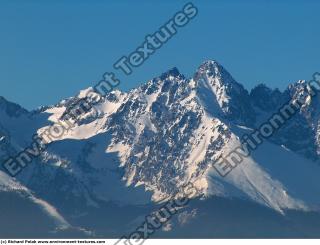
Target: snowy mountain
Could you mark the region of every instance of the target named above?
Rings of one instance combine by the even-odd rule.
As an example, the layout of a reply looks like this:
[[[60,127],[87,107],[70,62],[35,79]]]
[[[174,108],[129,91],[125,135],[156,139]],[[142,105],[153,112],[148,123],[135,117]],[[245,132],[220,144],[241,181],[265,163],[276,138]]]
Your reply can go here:
[[[31,201],[66,229],[77,229],[87,235],[117,237],[134,228],[135,222],[179,191],[181,187],[190,182],[199,190],[194,209],[216,200],[240,202],[244,209],[253,204],[255,212],[272,213],[272,222],[276,223],[291,212],[296,212],[301,216],[313,214],[318,216],[320,200],[320,186],[317,181],[320,176],[320,124],[319,97],[314,97],[307,100],[296,115],[290,120],[271,138],[255,151],[226,177],[220,176],[213,166],[216,161],[241,144],[242,136],[253,131],[291,98],[296,98],[310,89],[305,81],[299,81],[289,86],[286,91],[273,90],[263,85],[259,85],[249,92],[240,84],[216,61],[206,61],[198,69],[192,78],[187,78],[174,68],[165,73],[126,93],[116,90],[110,93],[91,109],[80,115],[74,126],[58,138],[52,139],[45,151],[15,178],[7,176],[4,169],[0,176],[0,183],[5,191],[16,195],[16,186],[23,190]],[[56,105],[43,108],[30,112],[0,97],[0,157],[2,161],[18,152],[30,143],[34,134],[41,134],[54,123],[67,123],[65,116],[76,103],[85,97],[88,91],[94,92],[92,88],[87,88],[74,97],[62,101]],[[197,213],[191,210],[192,218],[198,219]],[[182,225],[181,219],[177,218],[177,226]],[[309,218],[303,220],[308,228]],[[273,235],[266,230],[265,236]],[[308,235],[313,236],[314,232],[308,231]],[[184,231],[180,226],[178,234]],[[285,234],[295,234],[293,230]],[[205,208],[206,212],[210,212],[210,208]]]

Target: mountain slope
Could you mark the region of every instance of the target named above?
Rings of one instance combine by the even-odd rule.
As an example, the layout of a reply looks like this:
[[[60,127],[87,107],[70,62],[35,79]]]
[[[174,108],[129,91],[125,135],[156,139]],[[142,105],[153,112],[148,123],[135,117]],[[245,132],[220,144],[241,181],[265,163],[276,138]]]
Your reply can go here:
[[[140,215],[143,213],[139,207],[151,207],[171,198],[184,185],[190,182],[194,184],[199,191],[197,198],[205,201],[216,197],[249,201],[283,214],[290,210],[296,210],[300,212],[319,211],[319,195],[320,189],[317,180],[320,175],[319,158],[319,99],[306,100],[298,114],[226,177],[221,177],[212,166],[216,161],[240,145],[242,136],[251,132],[291,98],[295,98],[309,89],[303,80],[291,85],[286,91],[272,90],[263,85],[256,86],[250,93],[240,84],[216,61],[206,61],[198,69],[191,79],[186,78],[175,68],[125,93],[117,90],[110,93],[91,109],[80,115],[74,126],[67,131],[60,137],[52,140],[43,154],[25,169],[17,178],[21,184],[37,196],[54,206],[63,219],[75,222],[83,222],[84,227],[104,230],[104,226],[94,227],[89,220],[114,210],[121,210],[124,206]],[[12,106],[4,100],[0,109],[0,156],[4,159],[25,146],[35,132],[40,135],[54,123],[58,122],[67,123],[64,118],[77,102],[86,97],[87,91],[94,95],[93,88],[87,88],[74,97],[62,101],[56,105],[29,112],[17,106]],[[120,222],[127,223],[127,219],[122,217]],[[312,190],[309,195],[305,190]],[[114,231],[109,232],[113,234],[119,234]]]
[[[75,235],[82,237],[87,237],[91,234],[85,230],[74,227],[67,222],[52,205],[45,201],[36,197],[32,192],[12,178],[0,171],[0,202],[1,200],[0,211],[1,216],[0,223],[0,235],[2,238],[9,237],[32,238],[30,237],[42,237],[42,238],[59,236],[64,237]]]

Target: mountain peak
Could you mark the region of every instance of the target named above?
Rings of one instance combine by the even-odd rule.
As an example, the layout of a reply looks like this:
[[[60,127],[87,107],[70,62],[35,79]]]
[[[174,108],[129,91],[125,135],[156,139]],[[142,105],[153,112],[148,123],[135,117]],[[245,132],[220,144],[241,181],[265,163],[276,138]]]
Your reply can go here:
[[[222,73],[226,71],[225,70],[223,66],[221,64],[214,60],[208,60],[204,62],[198,67],[197,73],[203,73],[201,74],[207,73],[209,75],[217,75]]]
[[[13,102],[11,102],[5,99],[4,97],[0,96],[0,110],[5,110],[7,114],[11,117],[17,117],[22,114],[27,114],[28,112],[27,110],[23,108],[19,105]]]
[[[235,83],[234,79],[232,77],[226,69],[216,61],[214,60],[207,60],[200,65],[195,74],[193,78],[197,80],[201,78],[210,79],[218,78],[221,83],[224,84]]]
[[[215,60],[206,60],[208,61],[204,61],[199,67],[199,69],[210,69],[218,67],[223,67]]]
[[[170,69],[166,72],[164,73],[160,76],[160,80],[161,78],[162,80],[168,78],[170,76],[175,77],[182,76],[182,75],[179,71],[177,67],[174,67]]]

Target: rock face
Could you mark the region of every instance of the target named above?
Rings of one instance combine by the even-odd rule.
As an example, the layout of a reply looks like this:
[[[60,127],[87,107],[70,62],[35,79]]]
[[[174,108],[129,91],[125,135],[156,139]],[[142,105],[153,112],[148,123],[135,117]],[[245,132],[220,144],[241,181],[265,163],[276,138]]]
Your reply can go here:
[[[279,109],[281,105],[287,103],[290,99],[295,100],[301,98],[305,98],[302,106],[297,114],[282,127],[272,140],[275,144],[282,145],[295,152],[315,161],[319,161],[319,116],[320,96],[310,97],[310,86],[304,81],[298,81],[298,82],[290,85],[282,94],[278,89],[272,90],[263,85],[259,85],[251,91],[252,104],[257,108],[257,115],[271,115]]]
[[[297,98],[308,91],[308,84],[303,81],[290,85],[286,91],[273,90],[264,85],[258,85],[250,93],[240,84],[216,61],[205,61],[198,69],[193,77],[189,79],[185,77],[175,68],[126,93],[118,91],[111,92],[90,110],[81,114],[75,126],[70,129],[61,137],[52,141],[46,150],[28,166],[13,181],[54,207],[59,211],[60,215],[73,224],[97,231],[101,228],[94,225],[94,217],[101,215],[109,210],[121,210],[125,206],[136,214],[141,214],[140,206],[147,209],[164,200],[170,199],[184,185],[191,182],[199,189],[198,196],[205,200],[212,197],[235,198],[254,202],[282,213],[286,210],[318,211],[320,200],[320,187],[317,183],[320,175],[319,159],[320,151],[320,97],[305,100],[299,112],[291,119],[260,149],[249,157],[226,178],[219,176],[212,166],[220,157],[240,145],[240,136],[251,132],[291,99]],[[80,92],[77,96],[62,101],[57,105],[30,112],[0,97],[0,157],[2,161],[18,152],[30,142],[33,134],[40,133],[57,121],[61,121],[79,100],[83,99],[91,88]],[[128,224],[128,215],[118,219]],[[306,189],[313,190],[313,195],[304,193]],[[270,158],[276,153],[277,158]]]

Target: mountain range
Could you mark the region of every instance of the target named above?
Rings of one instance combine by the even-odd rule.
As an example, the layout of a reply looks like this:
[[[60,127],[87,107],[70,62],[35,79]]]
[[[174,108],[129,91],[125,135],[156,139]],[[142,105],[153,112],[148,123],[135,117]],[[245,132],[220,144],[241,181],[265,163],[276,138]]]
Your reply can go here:
[[[269,139],[226,176],[220,176],[212,166],[217,160],[241,144],[242,136],[254,131],[287,102],[304,94],[308,97],[309,85],[304,79],[293,83],[284,91],[269,88],[262,83],[249,91],[232,77],[229,72],[216,61],[205,61],[197,70],[192,78],[187,78],[174,68],[128,92],[116,90],[109,93],[96,105],[80,117],[75,126],[49,144],[44,152],[15,177],[10,177],[3,167],[0,171],[0,237],[36,237],[40,238],[55,237],[59,238],[72,237],[118,238],[133,231],[142,223],[144,218],[177,193],[183,185],[191,182],[199,190],[196,197],[158,232],[154,237],[183,238],[288,237],[319,237],[320,231],[320,131],[320,100],[318,96],[307,99],[297,113]],[[95,94],[94,88],[88,88],[73,97],[63,100],[54,106],[46,106],[30,111],[0,96],[0,158],[1,162],[23,150],[32,140],[33,134],[39,134],[55,123],[64,120],[63,115],[78,101],[84,98],[89,91]]]

